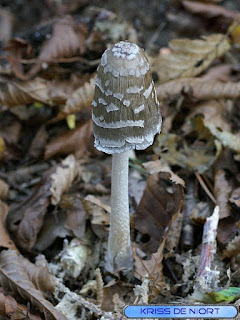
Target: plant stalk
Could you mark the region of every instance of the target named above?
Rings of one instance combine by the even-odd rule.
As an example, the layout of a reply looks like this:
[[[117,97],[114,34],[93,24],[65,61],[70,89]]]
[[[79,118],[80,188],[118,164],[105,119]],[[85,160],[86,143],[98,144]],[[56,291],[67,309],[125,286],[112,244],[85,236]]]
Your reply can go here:
[[[129,151],[113,154],[112,161],[112,169],[111,192],[111,204],[110,227],[108,242],[107,263],[107,267],[111,272],[128,271],[132,270],[133,263],[132,250],[130,236],[130,222],[129,209],[128,186],[128,171]]]

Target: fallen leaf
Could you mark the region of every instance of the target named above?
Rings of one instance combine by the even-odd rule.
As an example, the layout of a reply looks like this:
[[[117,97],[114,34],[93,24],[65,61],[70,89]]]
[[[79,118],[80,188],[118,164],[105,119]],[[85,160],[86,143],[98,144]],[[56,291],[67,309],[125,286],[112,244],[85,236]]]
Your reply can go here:
[[[158,74],[158,82],[163,83],[178,78],[182,78],[196,76],[208,68],[214,59],[221,56],[231,48],[229,40],[224,34],[212,34],[208,36],[202,36],[202,39],[191,40],[186,38],[180,39],[176,39],[169,41],[169,47],[171,50],[171,54],[160,54],[156,57],[151,59],[152,70]]]
[[[222,143],[222,145],[231,149],[234,151],[240,152],[240,133],[232,133],[227,131],[223,131],[217,127],[216,126],[216,125],[209,121],[205,121],[204,119],[204,124],[209,130],[212,134],[214,136]]]
[[[192,1],[184,0],[182,3],[185,8],[189,11],[194,14],[200,15],[206,18],[213,18],[217,19],[219,18],[223,18],[227,19],[229,24],[234,20],[236,20],[240,17],[240,13],[235,11],[230,10],[222,6],[206,3],[206,4],[198,2],[199,1]]]
[[[51,204],[56,205],[60,202],[62,194],[68,190],[71,186],[73,182],[73,181],[79,174],[80,168],[79,163],[78,163],[73,155],[69,155],[69,156],[65,158],[57,168],[55,172],[51,175],[50,180],[51,178],[51,183],[50,190],[52,194],[51,197]]]
[[[65,225],[67,229],[71,230],[75,237],[79,238],[77,239],[82,239],[85,233],[86,223],[86,213],[84,209],[81,201],[77,195],[69,196],[64,194],[61,200],[60,205],[61,208],[65,208],[66,212],[66,218]]]
[[[162,134],[157,137],[154,144],[154,152],[159,155],[160,155],[163,160],[170,165],[178,165],[191,171],[197,171],[201,174],[211,167],[219,155],[221,150],[221,146],[220,143],[216,143],[215,139],[208,132],[208,138],[205,143],[202,141],[196,140],[191,146],[187,145],[183,139],[175,134]],[[199,122],[199,126],[198,132],[203,126],[200,121],[201,120],[194,119]]]
[[[169,167],[163,164],[161,160],[154,160],[156,161],[151,161],[144,163],[143,162],[143,167],[151,174],[162,172],[166,172],[170,174],[170,180],[174,183],[182,185],[184,187],[185,187],[185,183],[183,179],[182,179],[172,171],[171,171]]]
[[[54,23],[51,38],[45,41],[42,46],[38,59],[41,61],[50,61],[59,58],[72,57],[78,54],[83,54],[85,50],[85,41],[87,30],[85,26],[80,23],[76,24],[71,16],[69,15],[59,19]],[[28,77],[33,77],[41,68],[41,62],[33,66],[28,73]]]
[[[204,202],[198,202],[193,208],[191,211],[190,218],[193,222],[197,224],[201,224],[203,225],[206,221],[206,219],[210,216],[211,212],[211,210],[209,204],[210,203]]]
[[[0,101],[1,105],[9,107],[32,103],[38,101],[44,103],[49,103],[48,93],[47,82],[40,78],[35,78],[34,80],[22,82],[18,81],[4,80],[0,79]]]
[[[44,219],[42,227],[39,232],[35,243],[32,249],[34,251],[41,252],[45,250],[54,243],[54,241],[58,238],[63,238],[63,239],[67,237],[72,236],[72,233],[66,225],[66,214],[65,210],[58,210],[58,212],[57,213],[51,212],[51,213],[44,216]]]
[[[117,292],[118,294],[120,299],[124,301],[124,297],[128,296],[128,303],[133,303],[134,301],[134,297],[132,289],[132,284],[119,281],[112,281],[103,287],[103,300],[101,305],[101,309],[107,311],[115,311],[114,308],[114,304],[113,302],[114,296]]]
[[[133,255],[135,260],[134,267],[135,265],[134,273],[135,277],[142,281],[143,278],[147,278],[150,280],[149,285],[149,299],[150,301],[152,296],[154,297],[160,293],[166,288],[166,284],[164,283],[163,274],[163,266],[162,262],[163,258],[163,251],[165,243],[166,237],[161,243],[156,253],[152,253],[151,258],[148,260],[144,260],[138,257],[136,253],[136,246],[133,246]]]
[[[52,167],[49,171],[45,172],[41,180],[32,190],[31,194],[24,202],[19,204],[15,207],[12,207],[8,218],[8,226],[14,237],[16,237],[18,245],[25,250],[30,251],[34,245],[37,239],[37,236],[42,226],[44,217],[47,211],[47,207],[49,206],[51,193],[50,189],[51,181],[50,177],[52,173],[56,168]]]
[[[28,153],[31,157],[38,158],[41,156],[44,150],[48,138],[48,134],[44,125],[42,125],[37,132],[33,139],[29,148]]]
[[[93,142],[92,125],[92,121],[91,119],[78,126],[73,130],[67,132],[62,135],[55,138],[50,141],[47,145],[45,150],[44,159],[48,159],[56,155],[63,154],[74,154],[78,157],[82,156],[91,150],[91,144],[93,149]]]
[[[6,288],[11,288],[11,290],[20,295],[25,300],[30,302],[42,312],[45,314],[46,319],[53,320],[68,320],[65,316],[56,310],[52,304],[48,301],[44,299],[40,291],[35,288],[34,284],[30,280],[21,263],[17,258],[18,256],[12,253],[12,251],[2,251],[0,255],[0,274],[1,284]]]
[[[0,178],[0,199],[5,200],[7,199],[9,190],[9,186],[5,181]]]
[[[162,84],[156,86],[156,90],[159,101],[172,101],[178,99],[182,94],[185,97],[191,98],[191,100],[200,100],[220,99],[225,98],[234,99],[240,97],[240,82],[225,82],[213,80],[206,80],[202,78],[188,78],[184,79],[178,79],[170,81],[166,83]]]
[[[20,304],[17,305],[17,310],[11,315],[10,319],[13,320],[19,320],[26,319],[27,316],[29,319],[30,320],[42,320],[42,319],[39,315],[35,315],[30,312],[28,307],[24,305]]]
[[[74,91],[70,97],[67,100],[63,110],[64,115],[72,114],[80,111],[84,108],[90,107],[90,106],[92,102],[94,93],[95,85],[95,76],[90,79],[90,82],[85,82],[85,84],[81,87]]]
[[[12,296],[8,295],[6,296],[0,292],[0,315],[3,316],[9,316],[14,313],[17,309],[17,303],[15,299]]]
[[[48,266],[43,267],[39,267],[29,261],[22,256],[18,256],[16,252],[11,251],[9,254],[13,260],[19,260],[19,263],[21,263],[30,280],[35,286],[36,288],[42,292],[42,294],[47,296],[48,291],[49,292],[53,292],[55,288],[55,283],[54,279],[52,275],[49,271],[47,267]]]
[[[150,240],[143,244],[152,252],[156,252],[159,247],[159,245],[165,238],[169,231],[171,225],[176,218],[182,205],[183,199],[183,189],[181,185],[173,183],[169,180],[171,174],[167,173],[161,173],[155,174],[149,176],[146,187],[141,200],[136,210],[135,227],[142,235],[147,235]]]
[[[190,113],[187,118],[191,119],[197,116],[202,115],[205,121],[213,123],[216,127],[221,128],[222,131],[230,131],[231,129],[231,125],[227,119],[226,120],[227,104],[225,100],[209,100],[207,101],[203,101],[199,103],[195,104],[193,108],[191,108]]]
[[[227,217],[231,215],[229,203],[228,205],[229,196],[232,190],[227,180],[226,179],[224,170],[219,169],[215,174],[214,179],[214,193],[216,200],[217,204],[219,207],[219,219],[222,219]]]
[[[8,207],[4,202],[0,200],[0,247],[6,248],[14,250],[18,250],[17,249],[14,243],[11,239],[8,233],[6,226],[6,220],[8,213]]]
[[[205,293],[208,295],[212,298],[213,298],[215,302],[225,301],[230,302],[234,301],[235,300],[240,298],[240,288],[234,287],[229,287],[228,289],[220,290],[220,291]]]
[[[229,257],[233,257],[238,255],[239,253],[240,255],[240,235],[236,236],[228,243],[226,248],[223,252],[223,258]]]
[[[239,219],[238,215],[234,215],[236,216],[230,216],[226,218],[220,220],[219,223],[218,228],[217,239],[220,244],[226,245],[236,236],[238,231],[237,222]]]

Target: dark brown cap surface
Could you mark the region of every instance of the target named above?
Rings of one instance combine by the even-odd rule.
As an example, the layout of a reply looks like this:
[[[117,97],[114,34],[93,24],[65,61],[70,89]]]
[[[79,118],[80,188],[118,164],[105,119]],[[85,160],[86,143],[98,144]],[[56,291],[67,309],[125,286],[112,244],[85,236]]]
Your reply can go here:
[[[93,130],[95,138],[95,147],[99,150],[110,154],[122,152],[132,149],[143,150],[152,144],[155,134],[161,131],[161,117],[155,89],[153,82],[149,64],[143,50],[135,44],[122,41],[108,49],[103,53],[100,64],[98,68],[98,75],[96,81],[94,98],[93,103],[93,112],[92,116],[93,122]]]

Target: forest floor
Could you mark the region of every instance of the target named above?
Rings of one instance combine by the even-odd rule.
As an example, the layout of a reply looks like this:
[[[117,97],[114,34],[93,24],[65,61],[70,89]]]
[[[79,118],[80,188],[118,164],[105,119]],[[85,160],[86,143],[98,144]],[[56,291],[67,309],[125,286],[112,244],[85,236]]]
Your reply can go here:
[[[124,308],[131,304],[192,304],[240,305],[240,98],[240,2],[232,0],[191,1],[187,0],[141,1],[108,1],[0,0],[0,319],[72,319],[125,319]],[[111,157],[95,149],[91,115],[97,66],[105,49],[121,40],[134,42],[144,49],[150,63],[163,121],[161,133],[155,137],[154,144],[145,150],[133,152],[129,164],[129,198],[134,266],[132,272],[113,274],[104,268],[110,219],[111,169]]]

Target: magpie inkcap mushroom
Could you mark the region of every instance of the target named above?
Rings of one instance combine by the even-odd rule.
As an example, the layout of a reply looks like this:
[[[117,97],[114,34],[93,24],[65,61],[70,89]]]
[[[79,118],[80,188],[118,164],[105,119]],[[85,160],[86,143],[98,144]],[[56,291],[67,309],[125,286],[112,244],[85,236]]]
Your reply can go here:
[[[129,150],[135,149],[142,150],[152,145],[155,135],[160,132],[161,126],[161,117],[156,93],[148,60],[143,50],[133,43],[122,41],[107,49],[103,54],[98,68],[98,72],[95,84],[95,90],[94,99],[92,103],[93,109],[92,115],[93,125],[93,131],[95,138],[95,147],[99,150],[109,154],[113,154],[112,169],[111,201],[110,229],[109,233],[107,259],[107,269],[114,273],[121,271],[127,271],[131,270],[133,261],[130,237],[129,205],[128,194],[128,166]]]

